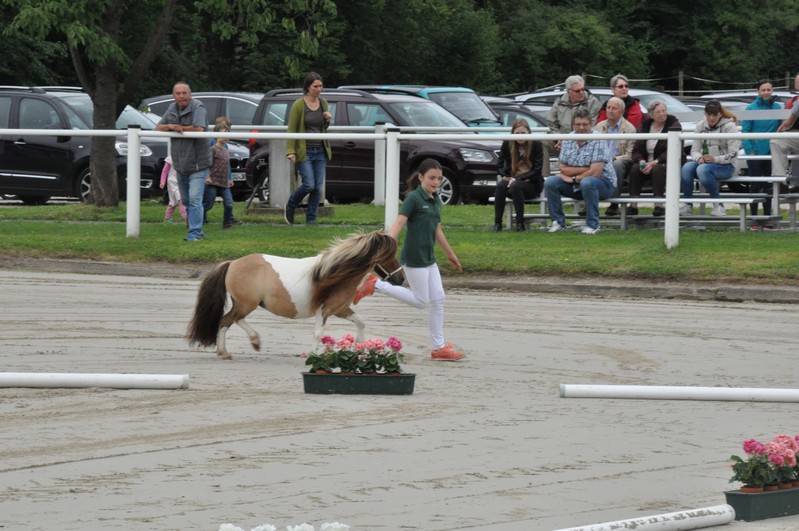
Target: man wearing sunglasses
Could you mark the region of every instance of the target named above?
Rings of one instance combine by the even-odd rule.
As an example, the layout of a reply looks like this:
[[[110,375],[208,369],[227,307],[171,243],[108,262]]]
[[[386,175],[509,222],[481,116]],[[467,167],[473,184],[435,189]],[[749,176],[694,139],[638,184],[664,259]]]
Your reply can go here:
[[[547,121],[550,132],[554,134],[566,134],[572,132],[572,118],[577,109],[587,109],[592,126],[596,124],[598,115],[601,105],[598,99],[586,89],[584,79],[578,75],[572,75],[567,78],[564,84],[566,91],[553,105],[548,114]],[[548,141],[543,143],[545,148],[543,175],[549,175],[549,157],[560,152],[562,141],[554,142]]]

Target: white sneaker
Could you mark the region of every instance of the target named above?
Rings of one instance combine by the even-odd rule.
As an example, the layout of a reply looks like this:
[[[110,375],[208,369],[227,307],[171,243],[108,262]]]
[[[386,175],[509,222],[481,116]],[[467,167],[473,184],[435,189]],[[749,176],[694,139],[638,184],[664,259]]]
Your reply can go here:
[[[548,232],[551,233],[557,232],[565,229],[565,227],[561,225],[558,221],[553,221],[551,226],[549,227]]]
[[[682,216],[692,215],[692,205],[685,203],[684,203],[680,205],[680,209],[679,212],[681,216]]]
[[[586,226],[584,226],[581,231],[582,234],[596,234],[600,229],[599,227],[593,228]]]
[[[716,204],[715,204],[712,210],[711,215],[714,216],[726,216],[726,210],[724,205],[720,203]]]

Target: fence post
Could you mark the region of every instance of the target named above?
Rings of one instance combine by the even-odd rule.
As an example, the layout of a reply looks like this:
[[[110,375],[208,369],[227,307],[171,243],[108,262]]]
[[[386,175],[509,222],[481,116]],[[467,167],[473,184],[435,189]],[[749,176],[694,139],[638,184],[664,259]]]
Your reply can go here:
[[[398,216],[400,186],[399,165],[400,157],[399,128],[390,124],[386,124],[386,134],[385,177],[386,181],[385,190],[385,230],[388,231]]]
[[[679,244],[679,208],[680,186],[680,172],[682,164],[682,146],[679,129],[670,129],[667,134],[667,163],[666,186],[666,201],[665,224],[664,231],[666,248],[671,249],[675,247]]]
[[[141,173],[140,146],[140,133],[141,129],[140,125],[129,125],[127,132],[127,144],[128,146],[126,175],[126,236],[130,238],[138,238],[140,234],[140,196]]]
[[[386,143],[385,139],[377,139],[375,143],[374,176],[374,194],[373,205],[385,205],[386,199]],[[380,122],[375,124],[375,134],[385,134],[386,130],[386,125]]]
[[[278,208],[284,207],[295,188],[295,181],[291,163],[286,157],[287,139],[269,139],[269,180],[268,184],[269,194],[269,207]]]

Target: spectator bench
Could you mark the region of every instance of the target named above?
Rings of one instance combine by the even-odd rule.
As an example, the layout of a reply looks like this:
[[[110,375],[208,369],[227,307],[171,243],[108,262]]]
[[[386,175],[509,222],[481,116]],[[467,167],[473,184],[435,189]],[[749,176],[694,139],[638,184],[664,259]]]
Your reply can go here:
[[[779,194],[779,185],[787,181],[785,177],[735,176],[721,182],[768,182],[774,185],[774,194],[721,194],[721,198],[712,200],[706,194],[698,193],[689,199],[679,198],[680,203],[700,203],[700,213],[689,216],[681,216],[681,223],[692,226],[701,225],[738,225],[741,231],[745,231],[747,226],[757,224],[762,232],[764,224],[772,223],[779,224],[781,220],[781,215],[748,215],[748,205],[757,202],[763,203],[777,197],[778,203],[789,203],[789,226],[792,230],[796,228],[796,205],[799,200],[799,194]],[[620,216],[604,216],[600,208],[600,221],[618,222],[620,230],[626,230],[630,221],[640,225],[663,222],[663,217],[644,214],[629,216],[626,208],[632,203],[665,204],[665,198],[656,198],[650,195],[643,195],[637,199],[628,196],[609,198],[602,201],[620,205]],[[525,223],[538,221],[545,223],[549,218],[546,206],[546,200],[543,194],[536,198],[525,200],[525,204],[533,205],[537,204],[541,207],[538,213],[525,213]],[[739,204],[739,215],[713,216],[705,214],[705,206],[709,203],[722,203],[726,205]],[[573,205],[574,214],[566,214],[566,219],[585,219],[578,215],[578,206],[582,201],[562,196],[562,202],[565,206],[569,204]],[[509,230],[513,225],[513,206],[511,198],[506,198],[506,226]],[[488,202],[493,203],[496,198],[490,197]]]
[[[770,200],[769,194],[756,194],[744,197],[739,194],[725,194],[720,198],[710,198],[705,193],[688,199],[680,198],[679,203],[700,204],[700,213],[680,217],[680,223],[688,226],[705,225],[738,225],[740,231],[746,231],[747,227],[757,223],[762,231],[762,225],[768,223],[779,223],[781,216],[758,215],[754,216],[748,214],[749,206],[755,202],[762,202]],[[610,198],[602,201],[619,205],[620,216],[605,216],[600,207],[600,221],[604,223],[608,222],[617,223],[620,230],[626,230],[633,223],[640,225],[664,222],[664,217],[649,214],[627,215],[627,209],[631,203],[657,204],[662,205],[666,203],[666,198],[644,195],[632,199],[630,196]],[[539,222],[545,224],[550,219],[544,196],[524,201],[527,204],[540,206],[540,212],[524,212],[525,223]],[[739,205],[738,215],[712,216],[704,213],[705,204],[721,203],[727,205]],[[562,197],[563,206],[573,205],[573,213],[565,214],[566,220],[585,220],[577,213],[583,201]],[[513,202],[508,198],[506,212],[506,226],[510,229],[513,225]],[[799,199],[799,194],[796,194],[792,204],[795,213],[795,204]],[[494,203],[494,197],[490,197],[488,201]]]

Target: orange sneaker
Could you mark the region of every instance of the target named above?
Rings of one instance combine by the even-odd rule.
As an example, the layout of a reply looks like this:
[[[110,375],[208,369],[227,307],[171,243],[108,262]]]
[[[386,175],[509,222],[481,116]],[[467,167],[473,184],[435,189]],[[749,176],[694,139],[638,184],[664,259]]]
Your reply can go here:
[[[352,304],[356,304],[365,297],[373,295],[374,291],[374,287],[377,280],[377,276],[372,274],[364,282],[357,290]]]
[[[457,350],[455,348],[450,342],[443,347],[439,349],[433,350],[431,356],[433,361],[456,361],[461,359],[466,356],[464,353]]]

